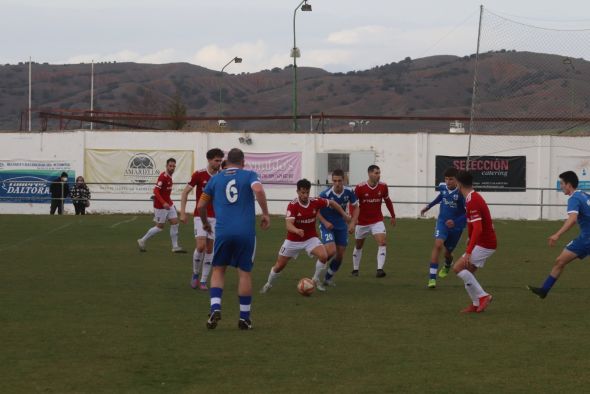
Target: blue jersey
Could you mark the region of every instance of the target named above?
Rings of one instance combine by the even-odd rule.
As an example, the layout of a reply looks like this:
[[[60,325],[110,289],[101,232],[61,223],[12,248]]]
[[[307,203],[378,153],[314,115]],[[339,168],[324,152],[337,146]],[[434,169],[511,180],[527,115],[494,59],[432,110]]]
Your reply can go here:
[[[258,175],[253,171],[234,168],[227,168],[211,178],[207,184],[203,192],[211,197],[216,216],[216,237],[222,237],[228,235],[255,235],[255,197],[251,186],[255,183],[260,183]]]
[[[334,201],[340,205],[343,210],[347,211],[347,207],[349,203],[358,206],[358,200],[353,190],[348,187],[344,187],[342,194],[336,194],[332,188],[328,188],[320,193],[319,197]],[[328,221],[331,222],[335,229],[347,229],[347,225],[343,217],[331,207],[325,207],[320,210],[320,214]]]
[[[577,222],[580,228],[580,236],[586,237],[590,237],[590,196],[587,194],[577,189],[568,199],[567,213],[577,213]]]
[[[427,206],[431,208],[435,205],[440,203],[440,210],[438,218],[438,221],[443,223],[449,220],[453,220],[455,223],[455,229],[464,228],[466,224],[465,207],[465,198],[460,192],[458,187],[452,190],[449,189],[445,183],[441,183],[436,189],[439,193],[435,200],[434,200]]]

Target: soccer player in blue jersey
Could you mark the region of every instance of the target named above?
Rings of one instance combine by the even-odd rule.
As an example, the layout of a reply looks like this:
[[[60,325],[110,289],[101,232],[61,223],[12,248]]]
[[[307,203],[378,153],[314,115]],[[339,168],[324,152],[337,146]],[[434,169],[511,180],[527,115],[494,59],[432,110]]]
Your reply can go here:
[[[332,187],[320,192],[319,197],[334,201],[340,205],[345,212],[349,204],[354,208],[351,208],[352,220],[348,225],[339,213],[331,207],[322,208],[319,213],[318,217],[320,221],[320,238],[327,251],[329,264],[325,264],[328,268],[324,280],[324,285],[329,286],[335,286],[333,278],[340,267],[343,260],[345,251],[348,244],[348,234],[354,233],[355,226],[359,215],[358,200],[353,189],[344,186],[344,172],[340,169],[335,169],[332,174]],[[316,263],[316,268],[325,266],[319,259]],[[314,277],[314,281],[319,282],[319,278]]]
[[[440,205],[440,209],[435,228],[434,236],[435,240],[431,255],[429,266],[429,273],[428,288],[432,289],[436,288],[436,277],[439,265],[439,261],[440,255],[444,246],[445,252],[445,265],[438,274],[441,279],[447,276],[451,267],[453,259],[452,253],[459,241],[466,224],[465,205],[465,199],[459,190],[456,177],[459,170],[451,167],[444,171],[444,176],[445,182],[440,184],[437,188],[438,196],[429,204],[421,210],[422,217],[430,209],[436,205]]]
[[[227,266],[237,267],[239,277],[238,292],[240,308],[240,314],[238,324],[239,329],[248,330],[252,328],[250,313],[252,297],[252,288],[251,273],[255,252],[256,243],[255,220],[255,196],[262,211],[261,229],[266,230],[270,225],[270,220],[265,193],[258,176],[254,171],[244,170],[244,154],[240,149],[234,148],[229,151],[227,158],[227,168],[209,180],[201,196],[197,208],[205,230],[211,232],[211,226],[207,218],[207,205],[212,202],[216,215],[214,254],[212,264],[213,268],[210,286],[210,314],[206,324],[209,329],[215,329],[221,317],[221,302],[225,279],[225,273]]]
[[[557,258],[549,275],[541,287],[528,286],[528,289],[541,298],[545,298],[565,268],[566,265],[577,258],[582,259],[590,254],[590,196],[587,194],[577,189],[579,181],[575,172],[571,171],[566,171],[559,175],[560,181],[560,186],[564,194],[569,196],[567,207],[568,218],[559,230],[548,238],[548,242],[549,246],[553,247],[562,234],[566,233],[570,229],[578,222],[580,233],[577,238],[568,243]]]

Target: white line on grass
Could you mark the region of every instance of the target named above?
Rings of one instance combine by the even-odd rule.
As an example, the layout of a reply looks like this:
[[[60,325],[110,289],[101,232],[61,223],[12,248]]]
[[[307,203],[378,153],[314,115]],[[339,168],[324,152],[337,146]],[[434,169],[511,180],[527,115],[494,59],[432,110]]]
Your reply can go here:
[[[74,224],[75,223],[71,222],[63,225],[50,230],[47,232],[43,234],[33,236],[20,241],[11,245],[8,245],[2,248],[0,248],[0,252],[11,248],[20,246],[20,245],[31,241],[42,236],[49,235],[66,228]]]
[[[139,217],[136,216],[134,216],[130,219],[124,220],[113,224],[113,225],[110,226],[110,228],[114,228],[122,224],[130,223],[134,221]]]

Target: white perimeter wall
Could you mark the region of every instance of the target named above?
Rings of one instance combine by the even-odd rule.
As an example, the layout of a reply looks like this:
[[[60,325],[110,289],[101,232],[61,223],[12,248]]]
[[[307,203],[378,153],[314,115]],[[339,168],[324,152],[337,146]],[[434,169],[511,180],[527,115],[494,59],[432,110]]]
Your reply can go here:
[[[194,149],[196,167],[201,168],[206,165],[205,153],[209,148],[217,147],[226,150],[237,146],[250,153],[303,151],[303,176],[311,180],[319,179],[316,169],[316,153],[336,152],[374,151],[377,165],[382,168],[382,180],[391,185],[435,185],[435,155],[462,156],[467,152],[468,135],[424,134],[335,134],[249,133],[253,145],[242,145],[237,141],[245,133],[167,132],[120,132],[75,131],[40,133],[0,133],[0,159],[61,160],[71,161],[77,174],[84,174],[84,149],[180,150]],[[491,146],[502,147],[501,152],[490,152],[499,155],[525,155],[527,159],[527,187],[555,187],[558,173],[567,169],[580,170],[590,159],[590,143],[588,137],[510,136],[486,136]],[[392,188],[391,193],[399,217],[417,217],[424,202],[430,201],[436,195],[433,189]],[[93,201],[89,212],[151,212],[151,201],[132,202],[109,202]],[[528,191],[517,193],[483,193],[489,204],[504,203],[538,204],[541,200],[541,191]],[[492,213],[495,218],[536,219],[540,218],[540,208],[536,206],[523,207],[492,205]],[[0,203],[0,213],[48,213],[49,204],[24,204]],[[292,199],[295,195],[294,187],[266,187],[270,199]],[[556,191],[545,191],[543,197],[545,204],[565,204],[566,198]],[[565,216],[565,207],[546,207],[543,211],[543,218],[559,219]],[[273,214],[284,213],[285,202],[274,202],[269,205]],[[187,179],[175,179],[176,184],[184,184]],[[109,198],[109,196],[94,194],[94,198]],[[437,210],[433,209],[430,215],[435,215]],[[195,206],[192,200],[189,210]],[[66,211],[74,211],[70,205]]]

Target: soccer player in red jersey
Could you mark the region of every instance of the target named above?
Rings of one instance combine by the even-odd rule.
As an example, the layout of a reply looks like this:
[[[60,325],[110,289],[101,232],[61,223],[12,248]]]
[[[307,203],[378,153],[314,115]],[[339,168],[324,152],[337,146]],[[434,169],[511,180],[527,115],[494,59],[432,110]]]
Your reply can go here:
[[[477,269],[483,267],[488,259],[495,251],[497,247],[496,236],[488,206],[482,196],[473,189],[473,177],[468,171],[460,171],[456,177],[460,190],[466,201],[466,212],[468,227],[469,242],[464,255],[453,265],[453,270],[464,282],[466,290],[473,303],[460,312],[464,313],[483,312],[492,300],[492,296],[484,291],[474,275]]]
[[[396,222],[393,204],[389,196],[387,184],[380,182],[380,168],[375,165],[368,166],[368,180],[356,186],[355,193],[358,199],[360,212],[358,218],[358,222],[355,228],[355,248],[353,254],[353,270],[351,274],[354,276],[358,276],[363,247],[365,239],[369,234],[372,234],[378,245],[377,264],[377,270],[376,277],[380,278],[386,275],[383,269],[386,258],[386,231],[383,214],[381,208],[384,201],[391,216],[390,222],[392,226],[395,226]]]
[[[336,201],[319,198],[309,198],[311,183],[306,179],[302,179],[297,182],[297,193],[298,197],[289,204],[287,209],[286,220],[287,237],[279,251],[277,261],[270,271],[267,282],[259,292],[265,293],[270,290],[282,271],[292,258],[296,258],[301,251],[305,251],[310,256],[317,258],[315,273],[313,279],[318,290],[325,291],[325,287],[321,284],[320,275],[324,269],[328,256],[326,249],[317,236],[316,227],[317,216],[320,209],[326,207],[330,207],[337,211],[348,223],[352,219]]]
[[[208,290],[207,286],[207,282],[211,267],[211,263],[213,259],[213,245],[215,238],[215,214],[212,203],[207,206],[207,216],[211,224],[212,232],[204,231],[196,206],[194,212],[194,232],[196,243],[196,247],[193,254],[193,272],[190,286],[194,289]],[[218,148],[212,148],[206,154],[208,164],[206,168],[195,171],[192,175],[190,180],[183,191],[181,197],[180,221],[183,223],[187,222],[186,208],[188,196],[196,186],[196,200],[198,201],[205,187],[210,179],[219,172],[224,156],[224,152]]]
[[[173,184],[172,176],[176,167],[176,161],[173,157],[166,161],[166,170],[159,175],[157,182],[153,191],[154,195],[154,199],[153,203],[155,212],[154,216],[155,226],[149,229],[147,233],[141,238],[137,240],[138,246],[140,251],[146,251],[146,241],[150,238],[163,230],[166,221],[170,221],[170,235],[172,243],[172,252],[177,253],[187,253],[178,245],[178,232],[179,226],[176,209],[172,200],[171,195]]]

